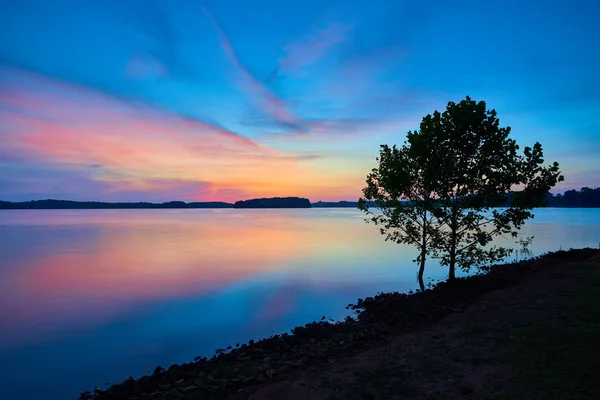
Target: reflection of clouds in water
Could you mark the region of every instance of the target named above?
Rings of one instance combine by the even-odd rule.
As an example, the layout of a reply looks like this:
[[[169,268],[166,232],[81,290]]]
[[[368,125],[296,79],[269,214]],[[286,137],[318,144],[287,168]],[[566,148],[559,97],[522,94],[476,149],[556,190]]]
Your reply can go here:
[[[225,290],[233,290],[240,282],[255,282],[265,293],[251,295],[240,292],[226,312],[245,302],[254,324],[267,320],[278,326],[291,315],[304,313],[312,315],[320,308],[342,309],[347,302],[381,291],[414,289],[414,248],[384,242],[373,226],[363,223],[361,211],[350,209],[311,209],[306,210],[164,210],[46,211],[5,213],[3,230],[7,239],[0,246],[0,258],[11,261],[0,268],[0,323],[5,326],[0,335],[6,341],[48,340],[41,332],[49,334],[72,331],[82,327],[101,326],[125,315],[183,298],[221,298]],[[597,210],[543,209],[519,232],[522,237],[535,236],[533,243],[524,251],[510,238],[500,238],[495,242],[517,250],[513,255],[521,259],[553,250],[597,245],[600,234],[600,214]],[[430,259],[426,271],[427,277],[442,278],[447,272]]]
[[[293,311],[293,309],[297,304],[297,297],[299,297],[299,291],[293,287],[285,286],[271,293],[267,293],[262,305],[258,306],[252,319],[249,324],[260,324],[272,322],[281,318]]]
[[[282,332],[325,316],[342,320],[348,313],[344,305],[380,291],[406,291],[416,288],[413,248],[385,242],[373,225],[364,224],[361,211],[350,209],[308,209],[304,210],[140,210],[7,212],[2,214],[0,255],[0,358],[12,353],[11,370],[0,367],[0,376],[12,382],[35,374],[50,389],[65,376],[86,375],[93,378],[80,387],[87,388],[160,365],[190,361],[196,355],[212,355],[215,349]],[[536,236],[528,249],[534,256],[560,248],[596,246],[600,236],[600,210],[571,210],[543,209],[520,232],[520,237]],[[426,270],[426,278],[443,279],[448,271],[429,259]],[[518,251],[519,247],[509,235],[496,241]]]
[[[303,241],[298,239],[298,231],[241,224],[228,225],[226,221],[192,221],[172,221],[166,225],[160,221],[142,226],[124,224],[123,217],[126,213],[116,214],[118,222],[113,225],[108,217],[104,227],[82,227],[79,220],[76,226],[55,226],[54,230],[29,228],[21,232],[26,241],[15,243],[16,249],[11,250],[12,266],[1,273],[12,289],[1,294],[0,315],[3,324],[2,339],[12,338],[21,342],[30,333],[34,336],[39,336],[40,329],[47,332],[87,325],[99,325],[146,303],[150,304],[188,296],[204,296],[218,291],[235,282],[265,273],[287,259],[297,257]],[[45,243],[37,254],[32,250]],[[74,229],[78,235],[70,234]],[[34,328],[42,323],[42,328]]]
[[[6,345],[48,339],[62,333],[104,325],[124,316],[179,298],[218,297],[225,290],[239,282],[271,276],[274,284],[265,286],[265,290],[271,290],[284,280],[289,290],[295,286],[312,287],[304,295],[309,297],[318,291],[344,288],[352,293],[353,288],[348,285],[360,271],[363,261],[350,263],[350,258],[365,250],[360,246],[372,242],[371,250],[383,245],[377,234],[365,236],[364,232],[370,228],[360,221],[340,218],[340,211],[314,210],[251,210],[247,212],[238,210],[167,210],[39,211],[6,214],[7,240],[0,244],[0,256],[12,261],[1,269],[2,285],[11,288],[0,293],[0,321],[6,328],[0,334]],[[286,313],[293,313],[291,296],[287,309],[282,299],[269,302],[263,308],[272,314],[270,318],[284,317]],[[257,303],[254,299],[241,296],[237,302]]]

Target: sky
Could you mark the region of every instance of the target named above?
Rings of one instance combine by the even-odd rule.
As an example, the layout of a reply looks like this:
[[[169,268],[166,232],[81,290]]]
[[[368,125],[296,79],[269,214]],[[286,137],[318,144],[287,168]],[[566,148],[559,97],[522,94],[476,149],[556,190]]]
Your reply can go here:
[[[496,109],[502,125],[512,126],[512,137],[523,147],[541,141],[547,162],[558,161],[566,178],[554,191],[600,186],[600,24],[600,2],[592,0],[550,1],[518,0],[493,1],[397,0],[177,0],[0,0],[0,199],[11,201],[46,199],[121,201],[235,201],[254,197],[303,196],[315,201],[357,200],[369,171],[375,166],[380,144],[402,144],[407,131],[418,127],[422,117],[468,95]]]

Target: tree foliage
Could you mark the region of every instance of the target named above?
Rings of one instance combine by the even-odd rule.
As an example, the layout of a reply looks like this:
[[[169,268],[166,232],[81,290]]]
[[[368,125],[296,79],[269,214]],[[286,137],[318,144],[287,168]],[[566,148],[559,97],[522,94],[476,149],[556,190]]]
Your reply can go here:
[[[381,233],[395,242],[418,245],[422,257],[429,254],[440,259],[441,264],[449,267],[449,279],[454,279],[456,267],[467,270],[474,266],[503,259],[510,249],[490,245],[494,237],[501,234],[516,234],[527,219],[533,217],[532,209],[543,205],[545,195],[557,182],[563,180],[557,163],[545,166],[541,143],[535,143],[533,147],[525,147],[521,154],[515,140],[509,138],[511,127],[501,127],[495,110],[487,110],[485,102],[475,102],[468,97],[459,103],[449,102],[443,114],[437,111],[424,117],[418,131],[408,132],[406,142],[399,148],[382,145],[378,165],[367,177],[367,185],[363,190],[364,197],[359,202],[372,221],[381,226]],[[370,206],[370,202],[376,202],[379,213]]]
[[[431,162],[422,136],[414,135],[409,132],[408,141],[400,149],[396,146],[381,145],[378,168],[373,169],[367,177],[367,185],[363,190],[365,197],[360,199],[358,206],[369,215],[372,222],[380,227],[380,232],[387,240],[416,246],[419,250],[418,256],[414,261],[419,264],[418,281],[422,290],[424,290],[423,273],[432,238],[439,229],[433,214],[433,191],[431,170],[423,167]]]

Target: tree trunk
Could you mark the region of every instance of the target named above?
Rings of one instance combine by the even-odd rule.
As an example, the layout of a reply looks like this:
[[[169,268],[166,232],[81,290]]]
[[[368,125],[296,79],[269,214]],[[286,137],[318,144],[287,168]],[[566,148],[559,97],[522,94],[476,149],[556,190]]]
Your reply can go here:
[[[451,245],[450,252],[449,269],[448,280],[451,281],[455,280],[456,276],[455,275],[456,251],[457,231],[457,214],[456,205],[454,202],[452,206],[451,231]]]
[[[423,279],[424,272],[426,259],[427,241],[427,211],[425,211],[423,215],[423,229],[422,236],[421,253],[420,266],[418,274],[418,280],[421,292],[425,292],[425,287]]]
[[[448,280],[451,281],[455,280],[456,276],[455,275],[455,264],[456,260],[455,253],[455,246],[456,245],[452,244],[451,255],[450,253],[449,269]]]
[[[423,253],[425,252],[423,252],[421,257],[421,261],[419,270],[418,275],[418,280],[421,292],[422,291],[423,293],[425,291],[425,287],[423,278],[425,266],[425,256]]]

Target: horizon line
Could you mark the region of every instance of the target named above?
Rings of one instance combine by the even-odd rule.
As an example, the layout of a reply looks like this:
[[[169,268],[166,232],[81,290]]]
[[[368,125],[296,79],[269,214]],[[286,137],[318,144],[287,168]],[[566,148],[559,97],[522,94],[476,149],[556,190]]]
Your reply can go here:
[[[188,204],[197,203],[210,203],[235,204],[236,202],[260,199],[290,199],[288,198],[306,199],[314,203],[320,203],[318,202],[327,203],[350,202],[358,202],[358,200],[338,200],[330,201],[318,200],[313,202],[308,197],[294,196],[277,196],[273,197],[262,197],[250,198],[233,202],[217,200],[211,201],[196,200],[192,201],[172,200],[162,202],[142,201],[113,201],[91,200],[72,200],[52,198],[33,200],[21,200],[17,201],[5,200],[0,200],[0,202],[11,203],[23,203],[47,201],[57,201],[83,203],[95,203],[118,204],[122,203],[139,204],[157,204],[180,203]]]
[[[23,203],[47,201],[60,201],[67,202],[90,203],[123,204],[121,203],[142,204],[144,203],[157,205],[171,203],[182,203],[186,204],[195,203],[218,203],[234,205],[237,202],[259,199],[280,199],[295,198],[306,199],[312,203],[329,203],[352,202],[358,202],[360,198],[353,200],[323,200],[311,201],[308,197],[296,196],[274,196],[272,197],[257,197],[240,200],[233,202],[218,200],[209,201],[197,200],[190,201],[176,200],[170,200],[161,202],[145,201],[113,201],[91,200],[72,200],[53,198],[49,198],[34,200],[19,200],[13,201],[0,199],[0,203]],[[551,191],[547,192],[554,196],[559,195],[563,195],[567,192],[572,190],[580,193],[584,189],[588,189],[595,190],[600,189],[600,187],[591,187],[585,186],[579,189],[569,189],[562,192],[554,193]]]

